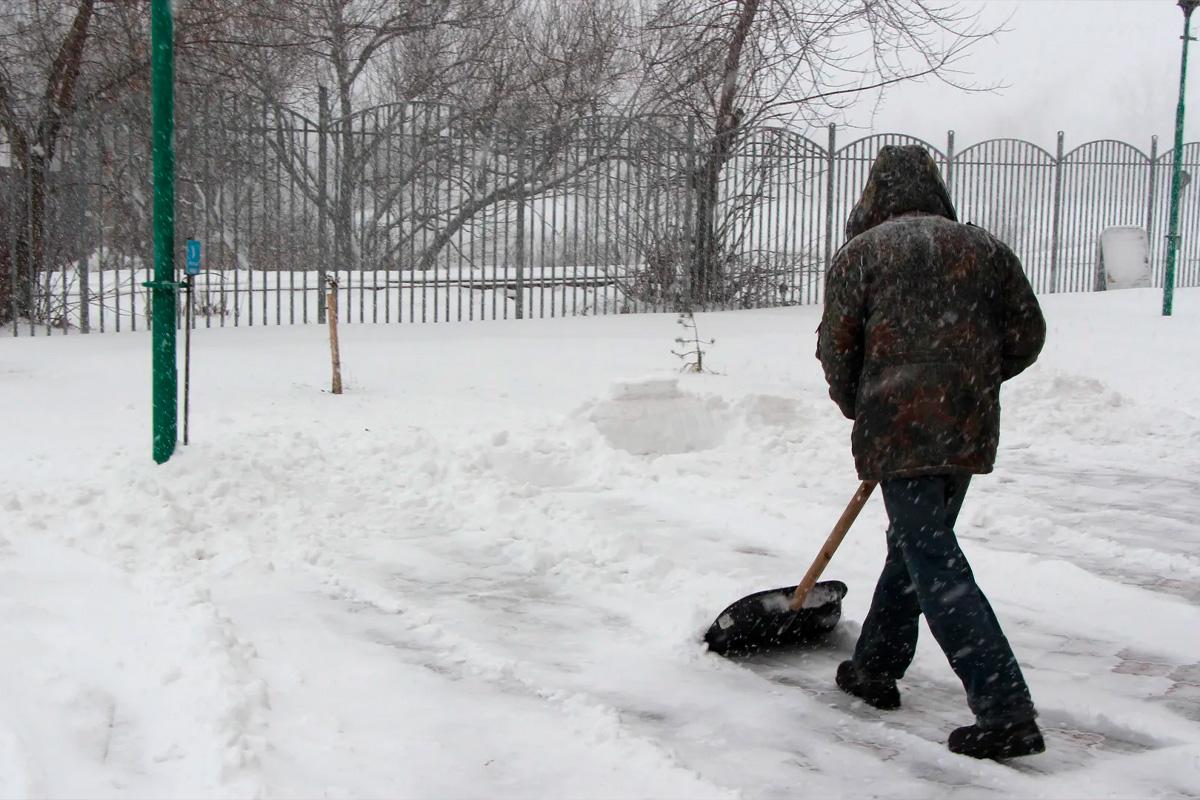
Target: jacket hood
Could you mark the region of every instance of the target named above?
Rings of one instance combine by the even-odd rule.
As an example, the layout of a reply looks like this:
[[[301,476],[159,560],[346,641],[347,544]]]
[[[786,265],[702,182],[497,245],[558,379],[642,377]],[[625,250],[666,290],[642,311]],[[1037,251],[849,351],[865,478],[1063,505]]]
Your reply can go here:
[[[849,216],[846,226],[846,241],[892,218],[906,213],[922,212],[941,216],[957,222],[957,215],[935,162],[923,147],[912,145],[903,146],[889,145],[882,148],[874,162],[861,197]]]

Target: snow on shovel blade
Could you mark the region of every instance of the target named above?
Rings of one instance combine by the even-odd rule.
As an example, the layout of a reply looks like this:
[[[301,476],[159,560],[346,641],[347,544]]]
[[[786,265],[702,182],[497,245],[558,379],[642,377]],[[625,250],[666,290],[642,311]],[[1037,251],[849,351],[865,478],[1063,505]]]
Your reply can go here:
[[[737,601],[725,609],[711,625],[705,635],[705,641],[711,651],[723,656],[745,655],[766,650],[788,648],[812,642],[832,630],[838,623],[841,613],[841,601],[848,589],[842,581],[824,581],[816,584],[806,598],[804,607],[798,611],[790,611],[789,604],[796,587],[784,587],[752,594]]]

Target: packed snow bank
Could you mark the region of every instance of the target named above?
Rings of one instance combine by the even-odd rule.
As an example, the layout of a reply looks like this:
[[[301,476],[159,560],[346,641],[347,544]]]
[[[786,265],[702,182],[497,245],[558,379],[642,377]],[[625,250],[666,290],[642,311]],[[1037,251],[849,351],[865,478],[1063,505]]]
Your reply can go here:
[[[615,383],[610,397],[589,405],[582,415],[595,425],[610,445],[633,454],[654,455],[690,453],[713,448],[719,444],[728,421],[725,403],[718,397],[705,398],[680,391],[677,381],[672,379],[654,378],[646,380]]]
[[[149,339],[142,334],[3,340],[0,355],[0,651],[20,656],[0,662],[0,796],[668,797],[860,796],[1186,797],[1200,788],[1200,605],[1198,436],[1196,292],[1179,292],[1176,317],[1161,319],[1155,291],[1044,298],[1051,334],[1043,360],[1003,390],[1004,429],[997,473],[974,482],[958,530],[1026,671],[1048,736],[1048,753],[1005,766],[953,757],[942,744],[949,730],[970,720],[960,688],[926,632],[897,713],[872,712],[832,688],[833,668],[851,649],[883,556],[883,511],[877,499],[870,503],[827,572],[850,585],[842,628],[823,650],[735,665],[704,653],[697,639],[716,612],[740,595],[797,581],[855,487],[846,423],[826,396],[814,350],[815,307],[699,316],[715,374],[681,374],[670,350],[678,328],[672,315],[443,326],[349,327],[341,332],[347,395],[328,395],[326,335],[319,327],[198,331],[194,342],[192,443],[161,468],[149,461]]]

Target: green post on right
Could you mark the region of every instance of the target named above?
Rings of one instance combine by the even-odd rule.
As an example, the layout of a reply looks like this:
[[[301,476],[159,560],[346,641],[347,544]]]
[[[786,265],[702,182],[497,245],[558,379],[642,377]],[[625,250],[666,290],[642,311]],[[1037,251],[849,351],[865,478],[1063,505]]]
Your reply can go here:
[[[1190,18],[1200,0],[1179,0],[1178,4],[1183,11],[1185,18],[1181,62],[1179,96],[1176,113],[1174,154],[1172,174],[1167,257],[1164,277],[1163,296],[1163,316],[1172,315],[1176,263],[1179,246],[1179,225],[1183,148],[1186,79],[1188,46],[1190,39]]]

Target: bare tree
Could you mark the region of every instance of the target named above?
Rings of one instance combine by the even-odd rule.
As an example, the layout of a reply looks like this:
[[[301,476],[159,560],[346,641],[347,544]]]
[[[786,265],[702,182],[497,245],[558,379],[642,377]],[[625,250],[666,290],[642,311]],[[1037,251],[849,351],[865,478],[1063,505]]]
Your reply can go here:
[[[306,222],[310,207],[333,225],[333,265],[429,268],[491,223],[525,236],[522,217],[535,201],[565,209],[582,197],[618,223],[606,227],[602,264],[628,263],[607,251],[611,241],[656,272],[645,293],[661,304],[686,295],[689,303],[725,302],[748,289],[743,221],[769,200],[769,169],[730,169],[750,130],[784,120],[815,122],[867,92],[921,76],[956,81],[955,62],[981,32],[974,15],[932,0],[269,0],[176,0],[177,75],[186,122],[179,129],[182,212],[221,217],[232,201],[234,225],[250,211],[263,223],[230,248],[259,247],[278,261],[280,218],[289,213],[289,245],[323,248],[323,227]],[[0,0],[0,125],[13,163],[9,182],[29,187],[29,194],[2,207],[13,235],[0,245],[10,268],[0,268],[0,315],[29,312],[35,276],[47,261],[46,204],[49,165],[63,153],[63,132],[80,110],[105,106],[90,135],[107,151],[101,163],[109,208],[119,206],[124,231],[106,241],[135,254],[145,250],[147,149],[148,0]],[[193,158],[203,130],[203,179]],[[250,249],[234,254],[239,265],[260,260]],[[636,188],[623,199],[610,192],[613,185]],[[740,184],[731,197],[726,176],[735,173]],[[329,103],[320,103],[316,85],[328,87]]]
[[[632,104],[614,97],[614,86],[627,79],[637,64],[625,50],[628,34],[625,4],[611,0],[544,0],[519,6],[484,42],[468,43],[474,58],[458,59],[436,71],[443,83],[438,94],[452,104],[458,135],[474,138],[467,170],[452,178],[448,202],[429,204],[415,214],[413,234],[426,227],[434,234],[424,239],[418,268],[428,269],[436,256],[477,215],[498,205],[541,194],[566,190],[614,158],[613,145],[630,126]],[[603,111],[615,111],[618,118],[608,125],[598,125],[594,117]],[[432,86],[432,76],[422,82]]]
[[[271,18],[291,53],[301,53],[307,66],[304,71],[332,89],[332,114],[322,120],[322,129],[331,124],[336,131],[336,171],[331,211],[337,260],[345,267],[354,262],[353,193],[367,177],[380,136],[372,136],[369,143],[355,132],[362,126],[361,108],[412,96],[396,95],[380,78],[387,56],[430,39],[455,40],[468,39],[497,24],[507,9],[508,0],[411,0],[401,3],[394,0],[307,0],[287,3]],[[264,87],[271,98],[282,101],[278,87]]]
[[[80,184],[79,164],[68,164],[79,149],[78,120],[105,109],[110,130],[123,119],[133,127],[141,127],[148,142],[148,115],[149,35],[148,0],[77,0],[49,4],[32,0],[4,0],[0,5],[0,133],[7,144],[11,163],[3,199],[0,250],[0,321],[16,315],[34,316],[38,275],[68,254],[64,250],[65,231],[79,232],[80,220],[64,221],[58,234],[51,230],[53,197],[58,188],[52,174],[73,172],[71,180]],[[178,3],[176,30],[178,39],[207,38],[202,32],[216,20],[230,15],[217,0],[194,0]]]
[[[330,192],[321,192],[322,177],[279,144],[277,155],[314,203],[324,204],[333,228],[335,263],[363,265],[369,257],[392,263],[398,254],[415,252],[414,267],[429,270],[437,256],[478,215],[516,198],[562,187],[607,156],[602,146],[581,163],[566,164],[563,155],[579,138],[585,120],[602,110],[614,110],[614,87],[627,81],[636,63],[627,48],[630,16],[625,0],[428,0],[401,4],[379,0],[310,0],[288,3],[288,19],[280,19],[268,0],[256,0],[260,27],[272,29],[276,45],[263,58],[302,53],[305,67],[295,73],[315,77],[330,88],[331,109],[321,108],[317,128],[331,131],[333,172]],[[278,107],[306,103],[300,86],[263,86],[263,91]],[[236,37],[227,37],[231,65],[238,63]]]
[[[964,10],[958,4],[931,0],[666,0],[646,8],[645,35],[666,43],[655,50],[664,56],[646,64],[660,88],[661,107],[693,121],[702,136],[692,184],[695,198],[691,237],[694,251],[689,263],[690,290],[698,302],[727,301],[731,250],[728,240],[738,234],[736,220],[719,221],[721,176],[737,152],[745,131],[779,121],[814,123],[828,118],[831,112],[861,99],[863,92],[882,90],[903,80],[938,79],[966,89],[979,89],[963,82],[955,67],[970,46],[997,30],[980,28],[977,11]]]
[[[8,53],[21,53],[21,59],[6,58],[0,64],[0,123],[9,145],[17,185],[25,191],[8,191],[4,200],[7,241],[0,244],[0,320],[6,319],[15,307],[18,314],[33,313],[35,275],[40,271],[46,256],[45,220],[48,173],[57,153],[63,127],[77,107],[85,50],[96,12],[96,0],[79,0],[71,7],[21,8],[11,3],[6,10],[3,46]]]

